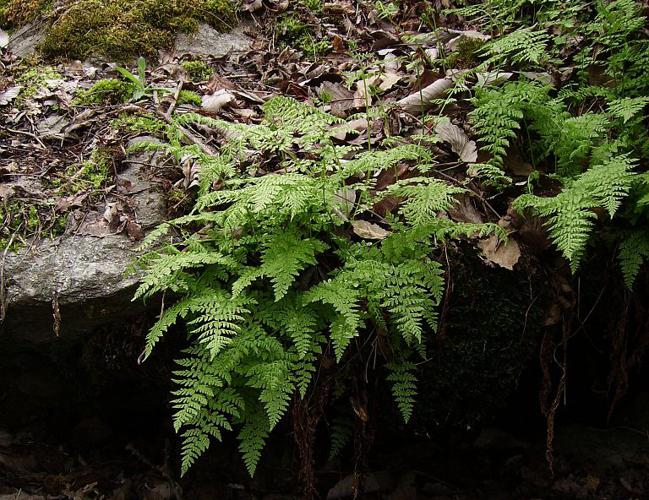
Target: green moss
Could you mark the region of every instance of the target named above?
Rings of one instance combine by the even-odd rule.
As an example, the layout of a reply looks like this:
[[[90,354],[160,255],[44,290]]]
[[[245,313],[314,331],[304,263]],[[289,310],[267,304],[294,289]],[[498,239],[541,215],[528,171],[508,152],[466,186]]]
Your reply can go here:
[[[140,116],[124,114],[111,122],[111,127],[117,130],[130,134],[148,134],[156,136],[162,134],[166,129],[167,125],[163,122],[152,115]]]
[[[308,56],[313,58],[324,55],[330,51],[332,46],[331,41],[327,36],[317,40],[313,35],[313,28],[291,15],[285,15],[277,22],[277,29],[280,36],[280,43],[284,46],[291,46],[302,51]]]
[[[458,42],[456,50],[451,55],[454,59],[453,64],[459,67],[466,68],[474,67],[478,60],[478,53],[483,47],[485,43],[483,40],[462,36]]]
[[[69,189],[75,192],[90,188],[96,191],[103,186],[108,177],[112,163],[112,156],[108,151],[99,148],[92,151],[90,159],[83,162],[78,166],[71,167],[72,172],[68,172],[74,176],[74,181],[70,184]]]
[[[19,85],[23,86],[20,96],[22,98],[29,98],[38,92],[41,88],[46,87],[49,80],[61,79],[61,75],[51,66],[36,66],[21,74],[16,80]]]
[[[12,28],[20,26],[32,21],[42,14],[51,11],[53,7],[53,0],[0,0],[0,25],[4,28]]]
[[[55,21],[41,47],[44,54],[51,57],[62,56],[82,59],[92,55],[108,57],[114,60],[124,61],[140,55],[155,55],[158,49],[172,46],[176,32],[191,32],[197,29],[199,21],[204,21],[220,29],[230,26],[233,22],[235,13],[232,3],[228,0],[75,0],[65,12]]]
[[[201,96],[194,92],[185,90],[182,90],[178,97],[177,104],[181,105],[182,104],[192,104],[196,106],[201,106],[202,102]]]
[[[66,225],[66,216],[57,214],[52,209],[51,202],[27,202],[23,200],[10,200],[0,204],[0,251],[4,251],[11,244],[9,251],[15,252],[24,246],[24,242],[29,239],[47,236],[52,237],[57,236],[63,233]]]
[[[209,65],[202,61],[186,61],[182,63],[183,70],[184,69],[191,80],[191,81],[196,83],[207,80],[211,77],[214,71]]]
[[[304,5],[310,10],[315,13],[321,13],[323,9],[324,4],[323,0],[301,0],[301,3]]]
[[[86,90],[79,90],[76,95],[73,104],[78,105],[109,104],[115,104],[127,102],[134,91],[134,86],[132,83],[114,79],[102,79],[97,82],[90,88]]]

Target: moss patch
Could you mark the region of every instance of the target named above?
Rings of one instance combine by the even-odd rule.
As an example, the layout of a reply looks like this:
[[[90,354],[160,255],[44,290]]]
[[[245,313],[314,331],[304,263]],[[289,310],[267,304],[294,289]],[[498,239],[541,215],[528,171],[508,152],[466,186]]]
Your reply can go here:
[[[56,19],[41,47],[44,54],[50,57],[62,56],[82,59],[92,56],[104,56],[113,60],[124,61],[140,55],[154,55],[158,49],[171,47],[176,33],[196,31],[200,22],[206,22],[219,29],[228,28],[234,21],[235,13],[231,0],[75,0],[61,16]]]
[[[308,56],[313,58],[327,54],[332,49],[332,43],[328,37],[324,37],[320,39],[315,38],[312,27],[296,18],[292,15],[285,15],[277,22],[277,32],[280,37],[282,46],[291,46],[302,51]]]
[[[52,66],[36,66],[30,69],[29,69],[16,78],[17,83],[23,87],[20,94],[20,98],[25,99],[30,97],[37,93],[40,89],[48,86],[48,81],[60,79],[61,75]]]
[[[202,61],[186,61],[181,64],[183,68],[193,83],[197,83],[209,79],[212,75],[214,71],[209,65]]]
[[[0,204],[0,251],[4,251],[10,244],[9,251],[17,251],[23,246],[26,240],[36,237],[53,237],[63,234],[67,219],[67,215],[56,214],[48,203],[37,204],[20,200],[11,200]]]
[[[104,79],[98,81],[90,88],[86,90],[81,90],[77,92],[74,102],[75,105],[112,104],[117,104],[127,102],[134,90],[134,86],[132,83],[114,79]]]
[[[41,14],[50,11],[53,6],[53,0],[0,0],[0,25],[4,28],[10,28],[22,25],[32,21]]]

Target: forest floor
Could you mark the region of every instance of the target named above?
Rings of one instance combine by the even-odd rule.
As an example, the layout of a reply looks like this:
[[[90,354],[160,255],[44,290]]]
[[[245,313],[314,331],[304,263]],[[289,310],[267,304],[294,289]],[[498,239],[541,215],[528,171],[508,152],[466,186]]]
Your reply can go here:
[[[36,240],[72,234],[103,236],[122,232],[137,242],[145,233],[137,208],[131,203],[135,187],[120,176],[128,162],[126,149],[133,138],[156,133],[152,118],[168,121],[173,113],[192,111],[227,121],[250,124],[261,121],[263,102],[278,94],[308,101],[337,116],[352,119],[357,133],[343,133],[339,140],[350,145],[375,144],[388,137],[436,132],[441,139],[436,149],[441,174],[452,180],[462,162],[475,162],[479,155],[473,133],[466,121],[467,103],[457,102],[443,107],[452,123],[444,126],[418,118],[420,109],[439,105],[438,95],[422,96],[421,91],[440,79],[452,79],[474,64],[473,46],[489,38],[452,16],[443,19],[441,36],[432,36],[431,2],[336,2],[251,2],[242,29],[252,41],[250,49],[219,57],[198,56],[166,49],[147,61],[141,77],[134,62],[125,65],[133,78],[125,77],[113,61],[46,61],[36,56],[21,61],[5,49],[0,58],[0,195],[3,223],[0,235],[0,249],[16,250],[34,244]],[[394,436],[380,440],[368,459],[364,498],[407,499],[566,498],[637,499],[649,497],[649,436],[636,426],[623,424],[604,430],[590,423],[569,423],[557,433],[554,477],[548,469],[543,421],[530,432],[520,433],[520,425],[487,428],[472,439],[439,443],[424,438],[403,444]],[[35,422],[19,433],[0,431],[0,499],[122,499],[295,498],[284,458],[292,453],[285,434],[276,468],[263,467],[254,483],[246,480],[239,465],[219,465],[238,460],[228,451],[210,457],[183,481],[177,479],[168,426],[161,423],[159,433],[134,424],[124,431],[123,417],[107,421],[100,415],[90,415],[52,439],[49,421]],[[183,213],[192,204],[197,173],[190,163],[160,157],[145,166],[147,188],[165,192],[168,218]],[[475,185],[475,197],[464,200],[453,217],[464,222],[494,221],[505,227],[513,223],[507,199],[489,198]],[[353,493],[348,469],[329,465],[317,471],[326,498],[349,498]],[[483,245],[484,261],[510,269],[523,257],[516,241],[506,248]],[[214,150],[224,139],[197,125],[189,137],[203,151]],[[532,166],[513,157],[505,168],[515,182],[525,180]],[[529,244],[546,249],[547,242],[535,226],[518,228]],[[538,74],[532,77],[550,81],[558,75]],[[400,101],[400,112],[390,106]],[[489,79],[509,76],[483,75]]]

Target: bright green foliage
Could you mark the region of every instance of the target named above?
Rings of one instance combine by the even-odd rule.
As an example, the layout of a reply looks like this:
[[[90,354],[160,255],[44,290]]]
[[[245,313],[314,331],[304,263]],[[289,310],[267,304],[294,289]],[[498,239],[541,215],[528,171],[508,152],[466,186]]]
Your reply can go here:
[[[411,418],[414,406],[413,402],[417,394],[416,384],[417,380],[415,373],[416,367],[413,363],[402,363],[396,365],[388,364],[387,367],[390,373],[387,377],[387,381],[392,382],[392,390],[393,396],[406,422]]]
[[[521,209],[531,207],[547,219],[551,237],[561,252],[569,261],[573,270],[577,268],[584,251],[597,216],[593,209],[599,208],[605,209],[612,218],[631,189],[634,178],[632,171],[633,163],[625,156],[619,156],[599,165],[594,166],[566,185],[561,193],[554,197],[543,198],[532,195],[523,195],[516,200],[516,208]]]
[[[537,31],[530,28],[522,28],[498,38],[488,43],[483,50],[485,54],[489,56],[489,63],[497,64],[504,62],[519,64],[530,64],[537,65],[541,63],[547,54],[547,44],[549,39],[549,35],[543,31]]]
[[[615,0],[564,2],[553,0],[489,0],[459,7],[452,12],[470,18],[493,36],[482,51],[484,59],[475,71],[537,71],[542,68],[555,76],[570,56],[578,65],[574,74],[557,79],[543,77],[544,84],[518,77],[502,85],[493,84],[476,88],[472,102],[476,108],[468,114],[481,140],[482,150],[491,156],[487,163],[472,167],[471,173],[494,185],[507,174],[507,161],[512,145],[516,144],[536,170],[529,179],[539,179],[544,174],[552,176],[564,186],[556,196],[524,194],[513,205],[521,210],[529,208],[545,218],[551,238],[575,271],[585,252],[587,243],[598,222],[604,222],[617,213],[632,190],[642,184],[642,168],[649,156],[649,139],[646,133],[646,106],[649,101],[649,80],[646,69],[649,59],[649,39],[646,34],[642,5],[638,0]],[[640,226],[645,220],[646,207],[641,198],[634,198],[636,206],[622,212],[633,228],[630,236],[620,244],[620,259],[627,284],[632,282],[644,257]],[[534,80],[539,73],[523,73]],[[602,217],[601,210],[608,212],[609,217]]]
[[[181,90],[178,96],[177,105],[187,104],[191,104],[195,106],[200,106],[202,103],[202,99],[200,95],[194,92],[186,90]]]
[[[252,475],[259,460],[265,439],[286,413],[292,399],[306,396],[324,353],[333,351],[338,362],[345,362],[354,339],[376,335],[379,328],[387,343],[395,400],[406,421],[413,411],[416,379],[407,358],[421,350],[424,337],[436,329],[436,306],[440,303],[444,285],[442,266],[433,258],[437,243],[450,238],[503,233],[496,225],[454,223],[444,214],[455,203],[454,196],[464,190],[430,176],[414,177],[376,193],[374,179],[378,172],[403,162],[431,174],[432,153],[424,146],[403,143],[360,153],[356,147],[337,145],[332,139],[346,124],[335,117],[289,98],[275,98],[264,104],[265,120],[259,125],[232,124],[189,113],[177,117],[162,134],[165,144],[139,143],[135,149],[160,150],[179,160],[193,159],[201,168],[194,212],[163,225],[142,244],[148,248],[171,231],[177,232],[176,244],[163,246],[144,257],[141,263],[147,270],[135,298],[145,298],[162,291],[174,292],[180,299],[165,310],[147,336],[144,358],[149,356],[157,343],[175,323],[184,322],[191,345],[175,374],[174,424],[183,438],[183,473],[205,451],[211,439],[220,440],[223,430],[238,429],[242,457]],[[376,221],[389,230],[383,240],[363,240],[354,233],[351,221],[373,219],[370,207],[387,196],[398,197],[401,204],[389,221]],[[191,127],[195,122],[217,129],[229,139],[214,157],[182,143],[173,126]],[[262,164],[282,171],[254,177],[240,176],[239,171],[262,169]]]
[[[107,104],[115,104],[127,102],[133,93],[134,88],[131,83],[115,79],[103,79],[98,81],[90,88],[86,90],[81,90],[77,92],[74,103],[78,105]]]

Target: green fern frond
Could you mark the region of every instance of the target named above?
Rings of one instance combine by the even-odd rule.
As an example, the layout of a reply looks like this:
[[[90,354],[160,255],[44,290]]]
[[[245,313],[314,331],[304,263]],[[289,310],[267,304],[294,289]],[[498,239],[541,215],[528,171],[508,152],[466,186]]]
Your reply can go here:
[[[330,441],[329,460],[333,460],[334,458],[338,457],[347,444],[351,441],[353,430],[353,423],[350,418],[339,417],[335,417],[331,425],[330,434]]]
[[[626,286],[630,289],[632,289],[637,276],[643,263],[649,258],[649,233],[641,230],[637,230],[625,237],[620,244],[619,249],[618,258]]]
[[[241,453],[247,470],[251,477],[254,475],[257,465],[261,456],[261,452],[263,448],[269,432],[269,426],[265,416],[260,411],[255,412],[249,412],[249,417],[242,427],[238,435],[239,445],[239,450]]]
[[[411,418],[417,393],[417,379],[415,373],[416,367],[413,363],[407,362],[391,363],[387,365],[389,373],[386,379],[392,383],[392,394],[406,424]]]
[[[547,219],[550,236],[563,255],[570,263],[572,270],[576,270],[583,255],[597,216],[593,209],[604,208],[613,217],[630,190],[635,178],[631,171],[634,165],[634,161],[623,155],[611,159],[603,164],[594,166],[566,185],[563,191],[555,197],[543,198],[532,195],[523,195],[516,200],[514,206],[519,210],[530,207]]]

